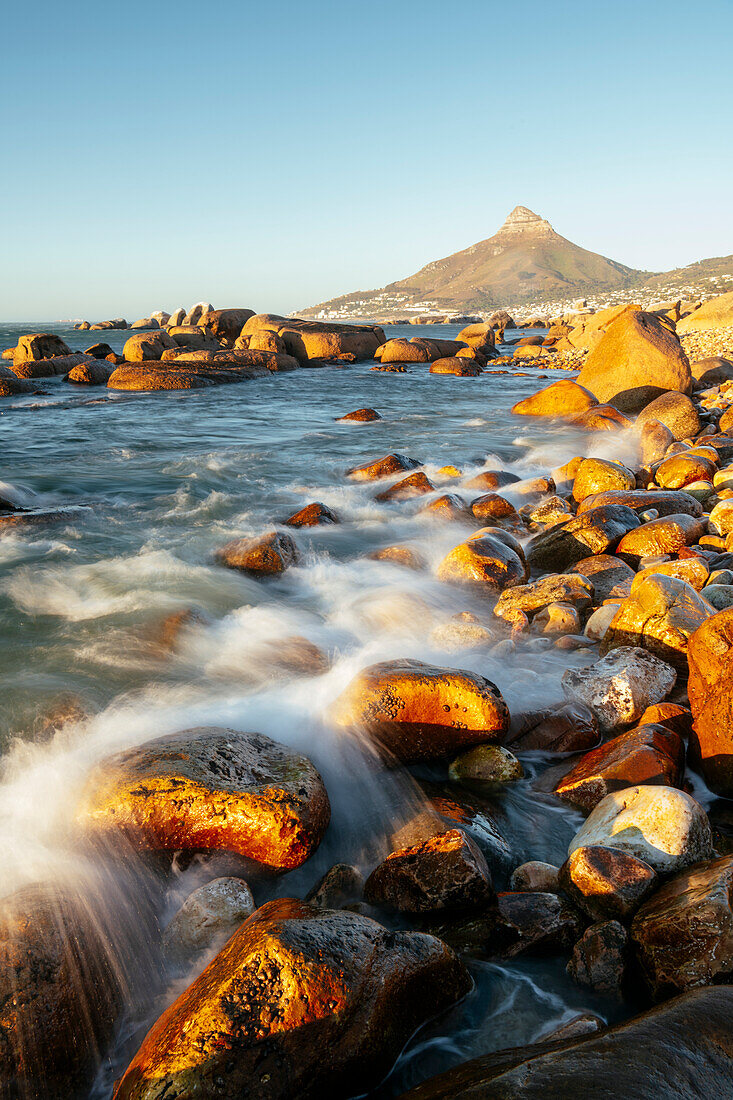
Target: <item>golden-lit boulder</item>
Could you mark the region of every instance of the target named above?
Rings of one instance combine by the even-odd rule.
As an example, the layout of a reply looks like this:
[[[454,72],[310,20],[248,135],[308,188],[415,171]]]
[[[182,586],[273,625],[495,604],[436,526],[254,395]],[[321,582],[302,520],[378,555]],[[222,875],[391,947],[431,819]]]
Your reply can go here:
[[[128,362],[141,362],[147,360],[160,360],[162,352],[167,349],[175,349],[177,345],[173,338],[168,335],[163,329],[151,332],[142,332],[130,337],[125,343],[123,350],[124,359]]]
[[[279,575],[292,565],[298,562],[299,556],[295,542],[289,535],[275,531],[271,531],[261,536],[233,540],[218,551],[216,557],[219,562],[229,568],[256,575]]]
[[[648,522],[630,531],[621,539],[616,548],[616,555],[636,565],[643,558],[650,558],[667,554],[675,554],[685,547],[695,545],[705,532],[705,524],[701,519],[688,515],[681,514],[665,516]]]
[[[470,586],[480,592],[495,593],[526,581],[528,576],[528,570],[522,549],[518,542],[501,529],[487,528],[481,530],[451,550],[438,566],[437,575],[440,580]]]
[[[541,417],[565,417],[584,412],[599,403],[589,390],[573,381],[562,379],[515,404],[511,410],[514,414]]]
[[[421,466],[419,462],[411,458],[398,454],[389,454],[378,460],[366,463],[361,466],[353,468],[347,471],[347,476],[354,480],[375,480],[411,470]]]
[[[733,797],[733,608],[720,612],[705,620],[690,639],[688,649],[689,673],[688,691],[693,720],[693,729],[690,740],[690,755],[694,765],[701,770],[707,784],[714,791],[727,797]]]
[[[619,646],[638,646],[647,650],[678,668],[686,669],[687,663],[687,648],[690,637],[714,612],[713,607],[686,582],[675,577],[654,574],[643,580],[634,593],[622,602],[602,641],[600,653],[604,654]]]
[[[626,467],[619,463],[607,460],[595,458],[590,458],[580,462],[573,484],[573,498],[579,502],[591,495],[601,492],[619,490],[632,490],[636,488],[636,479],[634,473]]]

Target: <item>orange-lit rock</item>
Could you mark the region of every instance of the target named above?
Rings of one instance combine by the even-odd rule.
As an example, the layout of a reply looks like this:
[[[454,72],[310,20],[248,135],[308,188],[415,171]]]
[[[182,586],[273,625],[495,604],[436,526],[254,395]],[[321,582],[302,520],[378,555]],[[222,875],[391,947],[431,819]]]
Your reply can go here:
[[[704,515],[702,505],[694,497],[682,491],[647,490],[635,490],[623,491],[615,490],[592,495],[584,499],[579,505],[578,512],[581,514],[598,507],[610,505],[623,505],[638,512],[653,509],[657,510],[662,517],[674,514],[684,514],[696,517]]]
[[[573,496],[576,501],[580,502],[586,497],[600,492],[618,490],[632,490],[636,488],[636,478],[632,471],[618,463],[602,459],[590,458],[580,463],[573,484]]]
[[[273,530],[262,536],[232,540],[217,552],[217,561],[230,568],[257,575],[278,575],[300,560],[296,545],[290,536]]]
[[[693,720],[693,729],[690,741],[690,753],[693,765],[701,770],[708,786],[718,793],[728,797],[733,796],[733,608],[720,612],[704,621],[690,639],[688,649],[689,673],[688,691]]]
[[[489,593],[500,592],[507,588],[527,581],[528,572],[523,552],[516,540],[507,541],[507,534],[499,529],[487,528],[475,534],[449,552],[439,565],[437,575],[439,580],[472,586],[477,590]]]
[[[616,555],[637,565],[641,559],[666,554],[674,554],[683,548],[695,544],[705,532],[704,522],[692,516],[681,514],[661,517],[644,524],[626,534],[616,546]]]
[[[602,655],[617,646],[641,646],[678,668],[686,668],[688,640],[714,611],[711,605],[687,583],[674,577],[655,574],[646,578],[634,593],[622,602],[603,639],[601,646]]]
[[[13,353],[13,360],[15,365],[26,362],[46,359],[61,356],[66,356],[71,353],[67,344],[57,335],[50,333],[37,333],[21,336]]]
[[[564,379],[553,383],[542,390],[516,403],[511,410],[514,414],[542,417],[566,417],[588,410],[599,403],[589,390],[573,381]]]
[[[487,904],[493,896],[491,875],[485,859],[475,842],[458,828],[436,835],[423,842],[392,852],[370,875],[366,881],[364,891],[365,898],[370,904],[391,907],[401,912],[422,913],[450,909],[463,909]]]
[[[630,916],[658,885],[658,877],[654,869],[643,860],[614,847],[589,846],[575,849],[560,869],[559,878],[561,887],[575,903],[594,920],[613,918],[623,920]]]
[[[234,852],[270,870],[283,871],[302,865],[316,849],[329,823],[330,807],[323,780],[308,759],[260,733],[246,733],[206,726],[162,737],[104,759],[90,775],[76,812],[77,823],[92,838],[115,846],[123,836],[141,850],[168,851],[224,850]]]
[[[382,419],[379,413],[375,410],[371,408],[361,408],[337,418],[340,421],[367,422],[371,422]]]
[[[417,470],[376,495],[375,500],[382,502],[394,500],[408,499],[434,491],[435,487],[422,470]]]
[[[390,454],[380,459],[349,470],[346,475],[355,480],[375,480],[408,471],[419,467],[420,463],[414,459],[397,454]]]
[[[327,506],[320,502],[314,502],[305,506],[285,520],[285,525],[295,527],[306,527],[322,525],[337,524],[339,520],[335,513]]]

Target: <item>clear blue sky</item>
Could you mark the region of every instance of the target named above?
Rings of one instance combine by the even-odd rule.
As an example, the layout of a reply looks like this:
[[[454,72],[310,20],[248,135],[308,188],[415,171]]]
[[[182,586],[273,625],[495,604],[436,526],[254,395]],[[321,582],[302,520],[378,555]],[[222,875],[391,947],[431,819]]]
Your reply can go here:
[[[28,0],[8,7],[3,20],[3,89],[0,109],[3,143],[1,319],[135,316],[208,298],[216,305],[286,312],[350,290],[371,288],[408,275],[427,262],[491,235],[514,205],[525,204],[549,219],[560,233],[584,246],[636,267],[658,270],[733,251],[733,130],[730,106],[733,0],[574,2],[463,0],[371,0],[364,4],[310,0],[129,1],[115,4]]]

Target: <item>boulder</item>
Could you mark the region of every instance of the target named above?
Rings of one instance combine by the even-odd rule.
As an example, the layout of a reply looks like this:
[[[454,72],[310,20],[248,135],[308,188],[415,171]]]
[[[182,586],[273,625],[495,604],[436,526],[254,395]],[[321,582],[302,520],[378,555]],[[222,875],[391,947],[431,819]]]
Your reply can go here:
[[[659,1000],[701,985],[730,982],[733,977],[733,857],[727,856],[687,868],[661,887],[638,911],[631,926],[631,932],[641,970],[654,999]]]
[[[695,437],[700,431],[702,424],[697,408],[685,393],[671,391],[662,394],[650,402],[639,412],[636,422],[637,428],[643,427],[645,423],[655,420],[667,426],[676,441]]]
[[[499,527],[506,526],[512,529],[522,528],[522,522],[513,505],[503,497],[494,493],[487,493],[473,500],[471,504],[471,511],[474,518],[484,526],[495,526]]]
[[[81,353],[72,353],[67,355],[38,360],[28,360],[24,362],[14,361],[11,370],[14,375],[21,379],[30,379],[50,377],[66,374],[77,365],[90,362],[91,358]]]
[[[389,561],[413,570],[419,571],[425,568],[426,564],[424,560],[412,547],[404,545],[391,545],[374,551],[368,555],[370,559],[380,561]]]
[[[414,469],[421,465],[417,460],[398,454],[389,454],[378,460],[366,463],[361,466],[353,468],[347,471],[347,476],[354,480],[376,480]]]
[[[131,329],[152,330],[160,328],[159,322],[151,317],[146,317],[135,321],[129,325]]]
[[[6,397],[38,392],[38,388],[32,381],[24,379],[18,378],[14,375],[11,379],[3,375],[0,378],[0,397]]]
[[[605,635],[601,647],[602,656],[620,646],[641,646],[676,668],[687,669],[687,647],[689,638],[714,611],[713,607],[686,582],[675,577],[654,574],[645,578],[632,594],[622,602]]]
[[[715,463],[702,455],[684,452],[669,457],[658,466],[655,473],[655,480],[662,489],[680,489],[695,482],[702,481],[713,482],[717,468]]]
[[[317,848],[329,823],[330,807],[323,780],[307,758],[261,734],[205,726],[164,736],[106,758],[94,769],[87,782],[75,816],[85,833],[116,848],[124,837],[137,849],[170,852],[223,850],[236,853],[264,868],[278,872],[302,865]]]
[[[702,806],[689,795],[670,786],[641,785],[608,794],[594,809],[570,844],[568,852],[569,857],[578,849],[593,846],[617,848],[647,863],[660,874],[670,874],[711,856],[712,838],[708,818]]]
[[[590,926],[576,943],[567,966],[567,974],[579,985],[591,989],[597,994],[621,997],[626,978],[626,971],[629,953],[629,939],[627,929],[616,920],[606,920]]]
[[[663,562],[640,569],[635,576],[631,586],[630,594],[634,594],[646,578],[653,575],[673,576],[686,582],[698,592],[704,590],[705,599],[710,599],[709,592],[711,586],[705,585],[710,574],[708,564],[702,557],[693,556]]]
[[[520,480],[518,476],[508,471],[502,470],[484,470],[463,483],[463,488],[467,490],[475,489],[484,492],[489,491],[518,483]]]
[[[688,493],[657,490],[638,490],[620,491],[616,490],[601,493],[585,498],[578,507],[578,514],[582,514],[592,509],[612,505],[622,505],[638,512],[654,509],[662,516],[677,514],[685,514],[700,518],[703,514],[703,506]]]
[[[711,533],[716,533],[725,537],[733,531],[733,499],[723,499],[713,507],[709,517],[709,529]]]
[[[201,317],[206,313],[214,311],[211,303],[199,302],[194,305],[178,324],[187,325],[197,325]]]
[[[637,411],[666,391],[675,390],[688,395],[692,383],[689,362],[677,338],[669,328],[653,315],[636,310],[627,310],[612,323],[586,360],[577,381],[595,395],[599,401],[610,404],[624,412]]]
[[[350,903],[361,901],[363,896],[364,878],[359,869],[352,865],[340,863],[332,866],[308,892],[305,900],[321,909],[343,908]]]
[[[602,404],[569,418],[568,423],[578,429],[588,431],[617,431],[623,428],[631,428],[633,421],[615,408],[608,404]]]
[[[113,365],[103,360],[91,359],[72,367],[65,379],[70,383],[92,385],[107,385],[114,370]]]
[[[66,356],[71,354],[71,350],[61,338],[51,333],[37,333],[21,336],[14,350],[13,361],[15,365],[27,362],[48,359],[59,356]]]
[[[568,521],[557,525],[537,535],[531,539],[526,548],[527,561],[531,567],[540,570],[566,571],[579,561],[590,555],[604,554],[614,549],[624,535],[640,525],[638,518],[631,509],[623,505],[609,504],[590,509]]]
[[[474,516],[472,510],[464,499],[459,494],[447,493],[423,504],[419,510],[419,515],[429,515],[444,520],[456,522],[467,522],[474,526]]]
[[[581,934],[585,922],[574,906],[554,892],[500,892],[496,898],[496,905],[474,915],[469,914],[464,918],[453,917],[450,923],[431,925],[431,929],[447,943],[461,952],[486,958],[554,955],[568,952]]]
[[[216,557],[219,562],[229,568],[256,575],[279,575],[292,565],[297,564],[299,556],[296,544],[290,536],[273,530],[264,535],[233,540],[217,551]]]
[[[498,688],[483,676],[459,669],[436,667],[412,660],[385,661],[366,668],[355,677],[331,707],[330,718],[337,727],[365,731],[389,761],[393,757],[407,763],[453,756],[459,751],[484,742],[503,740],[509,724],[508,710]]]
[[[196,324],[201,328],[206,329],[217,339],[227,339],[233,341],[239,336],[246,322],[255,315],[253,310],[247,309],[231,308],[217,310],[209,309],[202,313],[197,321],[190,321],[189,324]]]
[[[423,842],[392,852],[367,878],[364,889],[364,897],[369,904],[391,908],[407,913],[426,913],[443,910],[467,909],[486,905],[494,896],[491,874],[483,854],[474,841],[458,828],[434,836]]]
[[[467,377],[476,377],[482,373],[482,368],[476,361],[465,357],[449,356],[432,361],[429,371],[432,374],[443,374]]]
[[[658,518],[643,524],[628,533],[621,539],[616,548],[616,554],[631,565],[637,567],[642,559],[677,553],[682,549],[698,542],[705,532],[705,522],[701,519],[683,514],[677,514]]]
[[[647,420],[641,427],[639,434],[640,457],[643,464],[650,464],[658,461],[664,457],[669,447],[674,441],[674,436],[670,429],[657,420]]]
[[[691,362],[692,378],[704,386],[712,386],[733,380],[733,361],[720,356],[714,356]]]
[[[591,709],[576,700],[565,704],[513,716],[511,728],[505,740],[516,751],[541,751],[563,753],[582,751],[595,747],[599,743],[600,733],[597,720]]]
[[[105,342],[101,342],[93,345],[87,349],[86,349],[84,354],[99,360],[104,360],[110,355],[114,355],[115,353],[109,344]]]
[[[512,408],[513,414],[542,417],[565,417],[584,412],[598,404],[597,400],[589,390],[570,380],[564,379],[553,383],[548,387],[516,403]]]
[[[314,502],[303,507],[284,521],[285,525],[293,527],[308,527],[322,525],[339,524],[339,517],[327,506],[320,502]]]
[[[336,418],[339,421],[370,422],[382,419],[381,415],[375,410],[371,408],[362,408],[348,413],[343,416]]]
[[[690,755],[692,764],[701,771],[708,786],[714,791],[726,797],[733,797],[733,663],[731,651],[733,647],[733,609],[726,609],[706,619],[689,640],[688,651],[689,672],[688,691],[693,720],[693,727],[690,739]]]
[[[595,921],[608,919],[627,920],[658,887],[658,875],[649,864],[625,851],[608,846],[589,846],[575,849],[558,872],[558,881],[564,891],[579,908]]]
[[[610,740],[585,754],[555,787],[555,795],[585,811],[590,811],[609,793],[640,785],[654,785],[679,786],[684,768],[685,747],[677,733],[660,725],[638,726]]]
[[[124,345],[123,352],[124,357],[127,362],[139,362],[147,360],[160,360],[163,351],[177,346],[174,340],[163,329],[150,333],[140,333],[129,338]]]
[[[107,384],[109,389],[125,391],[159,391],[182,390],[205,388],[215,384],[214,380],[199,373],[194,370],[164,369],[165,365],[154,363],[147,367],[129,364],[117,367],[110,376]]]
[[[241,924],[255,911],[254,899],[248,885],[243,879],[234,877],[220,877],[204,884],[193,891],[174,915],[162,933],[162,943],[168,959],[185,962],[202,951],[221,947],[236,929]]]
[[[0,900],[0,1095],[55,1100],[87,1095],[101,1058],[113,1036],[115,1023],[123,1005],[126,974],[110,955],[109,929],[99,907],[85,901],[78,889],[39,883],[19,890]]]
[[[151,319],[157,322],[160,327],[164,327],[170,323],[171,316],[168,312],[162,310],[156,311],[151,314]]]
[[[435,487],[423,471],[419,470],[402,479],[376,495],[374,499],[380,502],[409,499],[435,491]]]
[[[559,1100],[697,1100],[706,1095],[727,1096],[733,1089],[733,990],[726,986],[695,990],[670,1002],[596,1035],[590,1034],[573,1040],[500,1051],[462,1064],[404,1094],[403,1100]]]
[[[450,763],[448,773],[451,780],[469,785],[490,785],[516,781],[524,776],[524,771],[520,762],[511,752],[502,746],[494,744],[487,744],[478,746],[463,753]]]
[[[186,312],[183,307],[179,307],[169,316],[167,324],[170,326],[179,326],[184,324],[186,316]]]
[[[168,326],[167,332],[177,347],[189,350],[207,350],[214,351],[220,348],[219,341],[205,330],[195,325]],[[168,350],[174,352],[176,348]]]
[[[494,615],[509,622],[515,618],[517,612],[522,612],[530,618],[549,605],[557,603],[569,604],[578,609],[584,610],[592,604],[594,595],[593,584],[586,577],[573,573],[565,574],[550,574],[532,583],[508,589],[501,594],[494,608]]]
[[[437,576],[442,581],[469,586],[480,593],[492,594],[525,582],[528,576],[527,566],[519,543],[505,532],[495,528],[484,528],[464,542],[453,548],[438,566]]]
[[[609,731],[638,721],[648,706],[661,702],[668,696],[676,683],[677,675],[673,667],[641,647],[620,647],[590,666],[578,669],[568,669],[562,676],[562,687],[568,697],[581,700],[593,710],[603,730]]]
[[[680,320],[677,326],[677,331],[680,336],[695,332],[713,330],[733,326],[733,291],[710,299],[705,302],[697,309]]]
[[[243,924],[201,975],[185,990],[152,1027],[114,1092],[114,1100],[161,1100],[175,1096],[197,1096],[236,1100],[250,1093],[260,1100],[281,1100],[351,1093],[355,1080],[363,1091],[379,1084],[416,1028],[461,998],[472,987],[469,975],[451,950],[434,937],[413,932],[389,931],[369,918],[341,910],[322,910],[287,897],[267,903]]]
[[[590,458],[582,461],[579,466],[573,484],[573,496],[576,501],[580,502],[587,497],[601,492],[612,491],[634,490],[636,486],[636,478],[633,472],[619,463],[602,459]]]
[[[631,583],[635,575],[633,571],[624,561],[613,555],[599,554],[584,558],[571,567],[571,572],[580,574],[588,579],[592,583],[594,590],[594,602],[599,605],[611,598],[618,597],[622,598],[629,594]]]
[[[555,865],[539,861],[529,861],[516,868],[512,873],[510,880],[510,891],[515,892],[543,892],[558,893],[560,889],[558,874],[559,870]]]

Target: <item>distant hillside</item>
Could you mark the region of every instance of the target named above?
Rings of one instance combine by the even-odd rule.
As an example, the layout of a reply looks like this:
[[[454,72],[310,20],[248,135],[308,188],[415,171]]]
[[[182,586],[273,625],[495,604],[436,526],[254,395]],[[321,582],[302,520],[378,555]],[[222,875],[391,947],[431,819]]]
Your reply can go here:
[[[684,297],[684,291],[691,291],[695,297],[702,289],[708,294],[722,293],[733,289],[733,255],[703,259],[689,265],[656,275],[648,279],[644,284],[646,288],[668,292],[678,292]]]
[[[525,207],[517,206],[495,235],[450,256],[431,262],[414,275],[377,290],[351,293],[299,312],[301,316],[328,314],[380,316],[404,312],[473,312],[495,308],[504,304],[548,298],[564,298],[600,291],[621,289],[647,280],[650,273],[638,271],[576,245],[556,233],[548,222]]]

